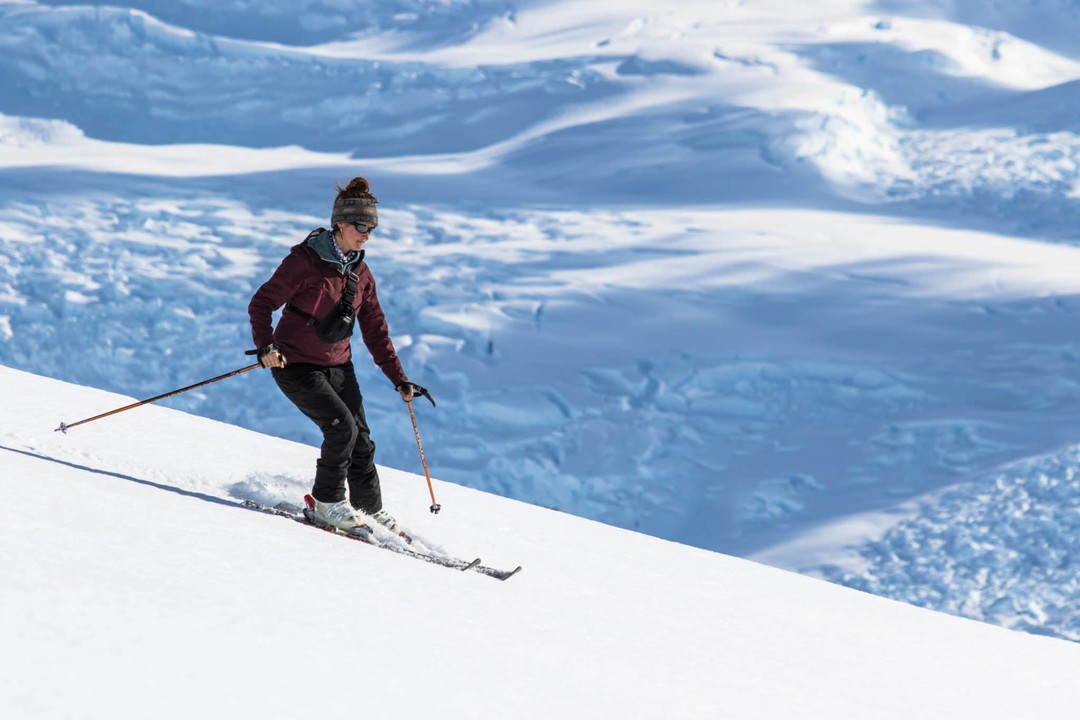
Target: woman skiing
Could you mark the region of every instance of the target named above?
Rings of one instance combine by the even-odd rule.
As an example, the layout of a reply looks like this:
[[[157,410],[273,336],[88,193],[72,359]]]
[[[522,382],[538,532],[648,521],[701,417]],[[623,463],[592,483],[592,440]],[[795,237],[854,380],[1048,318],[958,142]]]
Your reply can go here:
[[[361,511],[392,530],[399,530],[395,520],[383,509],[379,477],[374,461],[374,450],[353,365],[350,341],[354,322],[360,325],[362,338],[373,359],[405,401],[412,401],[413,389],[396,354],[376,292],[375,280],[364,260],[364,247],[378,224],[376,202],[364,177],[356,177],[337,193],[331,215],[330,229],[317,228],[301,243],[293,247],[269,279],[255,292],[248,307],[252,333],[260,363],[271,370],[276,384],[291,402],[324,433],[312,491],[316,521],[348,532],[364,522],[354,511]],[[285,306],[276,329],[272,323],[272,313]]]

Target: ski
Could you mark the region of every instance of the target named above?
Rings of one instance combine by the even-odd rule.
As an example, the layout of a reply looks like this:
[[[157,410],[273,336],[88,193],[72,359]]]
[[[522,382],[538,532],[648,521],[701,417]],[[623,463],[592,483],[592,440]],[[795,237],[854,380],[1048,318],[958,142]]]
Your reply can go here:
[[[272,507],[264,505],[245,499],[243,506],[262,512],[291,519],[302,524],[321,529],[332,534],[360,542],[403,555],[446,567],[463,570],[479,566],[480,558],[469,561],[457,558],[439,556],[418,551],[411,548],[389,542],[380,541],[376,536],[373,528],[368,525],[363,525],[354,533],[344,533],[332,528],[321,527],[313,521],[304,508],[285,502]]]
[[[383,531],[394,538],[388,541],[378,537],[372,525],[368,524],[362,525],[355,532],[345,533],[331,527],[321,525],[315,520],[312,508],[302,508],[302,523],[316,527],[332,534],[339,535],[400,554],[422,560],[434,564],[464,571],[480,566],[481,558],[476,558],[471,561],[420,551],[397,542],[412,543],[412,538],[403,533],[393,533],[387,530]]]
[[[420,551],[394,540],[386,541],[379,538],[373,528],[366,524],[359,527],[355,533],[343,533],[333,528],[322,527],[313,521],[307,508],[302,508],[291,503],[283,502],[273,506],[264,505],[250,500],[244,500],[242,506],[264,513],[287,518],[299,523],[320,529],[345,538],[358,541],[385,550],[441,566],[463,571],[472,570],[499,580],[506,580],[521,571],[521,565],[513,570],[502,570],[481,565],[481,558],[467,560],[451,556]],[[399,535],[384,531],[402,543],[412,543],[412,538],[407,533]]]
[[[512,570],[502,570],[478,564],[468,569],[473,570],[479,573],[499,580],[504,581],[517,574],[523,569],[522,566],[518,566]]]

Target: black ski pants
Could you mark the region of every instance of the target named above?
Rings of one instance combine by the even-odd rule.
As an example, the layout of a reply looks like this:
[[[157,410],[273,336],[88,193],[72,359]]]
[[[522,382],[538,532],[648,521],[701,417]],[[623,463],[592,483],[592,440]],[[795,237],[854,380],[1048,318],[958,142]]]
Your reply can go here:
[[[327,367],[292,362],[285,367],[272,369],[274,380],[287,398],[321,429],[323,436],[321,455],[317,461],[312,496],[321,502],[337,502],[345,499],[345,487],[347,481],[350,502],[353,507],[369,514],[382,510],[381,486],[374,462],[375,445],[371,440],[353,364],[349,362],[343,365]]]

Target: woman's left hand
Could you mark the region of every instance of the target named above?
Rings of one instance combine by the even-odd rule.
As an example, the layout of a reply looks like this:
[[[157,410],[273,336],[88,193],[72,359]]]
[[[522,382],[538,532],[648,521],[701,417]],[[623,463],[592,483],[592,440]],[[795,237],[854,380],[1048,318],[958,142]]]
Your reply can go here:
[[[406,381],[398,384],[395,389],[399,392],[404,402],[411,402],[414,397],[413,387],[412,383]]]

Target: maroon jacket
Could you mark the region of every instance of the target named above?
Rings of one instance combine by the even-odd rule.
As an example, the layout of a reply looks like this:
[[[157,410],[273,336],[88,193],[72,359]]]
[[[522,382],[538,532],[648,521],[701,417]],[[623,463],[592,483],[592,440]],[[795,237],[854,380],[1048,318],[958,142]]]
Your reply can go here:
[[[306,318],[286,308],[276,328],[272,324],[272,313],[288,302],[315,318],[322,318],[338,303],[343,294],[346,280],[341,264],[327,261],[306,241],[293,247],[268,281],[259,288],[251,299],[248,309],[255,346],[262,349],[273,342],[289,363],[307,363],[325,367],[344,364],[352,360],[350,338],[331,344],[320,340]],[[389,336],[388,327],[376,293],[375,281],[362,256],[351,268],[358,276],[356,296],[357,320],[363,340],[376,364],[395,386],[407,379]]]

